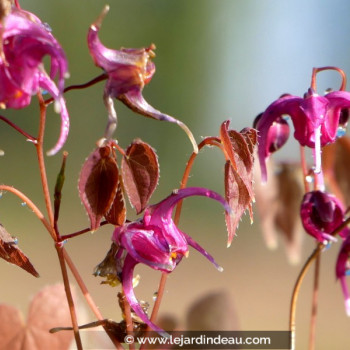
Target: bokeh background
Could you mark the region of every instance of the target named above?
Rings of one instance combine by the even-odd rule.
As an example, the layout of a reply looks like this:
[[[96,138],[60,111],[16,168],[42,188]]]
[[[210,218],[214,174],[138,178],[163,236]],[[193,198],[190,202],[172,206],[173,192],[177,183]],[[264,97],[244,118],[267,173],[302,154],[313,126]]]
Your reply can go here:
[[[108,47],[141,47],[156,43],[156,75],[144,91],[145,98],[155,107],[187,123],[199,143],[202,136],[218,135],[221,122],[230,118],[232,127],[239,130],[252,124],[254,118],[282,93],[303,94],[309,86],[312,68],[329,65],[338,66],[350,75],[350,3],[346,0],[302,1],[254,0],[114,0],[100,32],[101,41]],[[185,201],[180,227],[211,252],[225,271],[220,273],[194,250],[169,277],[161,313],[173,315],[181,326],[185,324],[187,311],[191,304],[209,292],[227,291],[241,330],[287,330],[291,292],[301,266],[289,266],[282,244],[276,251],[269,251],[264,244],[257,214],[253,226],[245,216],[230,249],[226,248],[226,234],[222,209],[217,203],[201,198],[192,198]],[[0,201],[0,220],[11,234],[18,237],[20,247],[29,257],[41,275],[40,279],[35,279],[18,268],[0,261],[1,278],[0,301],[15,305],[25,312],[31,297],[43,286],[61,280],[56,253],[50,237],[30,210],[11,194],[5,192]],[[102,100],[103,82],[83,91],[70,91],[66,96],[71,119],[71,131],[65,148],[69,153],[60,222],[60,233],[69,233],[88,227],[88,220],[78,196],[77,185],[78,175],[83,162],[103,134],[107,116]],[[84,83],[101,73],[90,58],[86,42],[87,30],[106,2],[94,0],[76,1],[67,0],[53,1],[33,0],[21,2],[22,7],[36,13],[43,21],[48,22],[67,54],[71,76],[66,85]],[[157,150],[161,169],[161,179],[151,202],[157,202],[178,187],[187,160],[191,152],[191,145],[182,130],[173,124],[157,122],[135,114],[116,101],[119,124],[115,135],[122,147],[127,147],[136,136],[149,143]],[[350,320],[345,314],[341,290],[334,273],[338,244],[322,255],[316,349],[348,349],[350,345]],[[15,186],[24,192],[44,211],[34,147],[3,123],[0,129],[0,146],[6,153],[0,160],[0,182]],[[106,318],[120,319],[115,289],[100,285],[100,279],[91,276],[94,266],[101,261],[109,248],[112,228],[103,226],[97,233],[84,235],[69,242],[66,247],[82,274],[93,296]],[[197,159],[189,185],[204,186],[223,193],[223,157],[214,149],[205,149]],[[312,272],[308,274],[301,290],[297,312],[297,349],[307,348],[311,301]],[[38,108],[34,98],[31,107],[21,111],[4,111],[1,113],[34,135],[38,130]],[[141,267],[137,269],[142,281],[136,291],[138,297],[151,302],[160,277],[159,273]],[[48,150],[58,138],[60,120],[50,107],[45,144]],[[338,88],[341,79],[335,72],[320,74],[318,86],[320,92],[329,87]],[[46,159],[50,185],[52,189],[62,158],[58,155]],[[277,157],[297,161],[298,151],[291,139],[287,146]],[[314,246],[313,240],[306,236],[302,250],[302,261],[306,260]],[[129,219],[136,217],[130,212]]]

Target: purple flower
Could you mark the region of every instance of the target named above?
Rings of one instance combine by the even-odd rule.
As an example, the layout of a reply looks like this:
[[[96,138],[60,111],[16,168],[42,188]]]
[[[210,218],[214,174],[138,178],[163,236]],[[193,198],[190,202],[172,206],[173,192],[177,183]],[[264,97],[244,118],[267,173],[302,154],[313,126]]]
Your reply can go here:
[[[183,198],[196,195],[208,197],[218,201],[224,206],[226,211],[231,211],[225,200],[218,194],[212,191],[202,188],[193,187],[175,191],[168,197],[159,203],[155,205],[150,206],[145,210],[144,217],[140,220],[128,223],[115,229],[112,239],[119,248],[116,255],[117,270],[120,276],[126,297],[132,308],[141,319],[155,330],[164,334],[164,331],[152,323],[142,309],[135,296],[133,289],[133,273],[135,265],[142,263],[147,265],[154,269],[169,273],[173,271],[180,262],[184,256],[188,257],[188,246],[192,246],[214,264],[219,271],[223,269],[215,262],[214,258],[189,236],[178,228],[175,224],[172,218],[172,212],[175,205]]]
[[[265,161],[271,153],[270,148],[271,143],[270,134],[271,127],[274,127],[276,121],[280,121],[283,115],[290,115],[295,129],[294,136],[299,142],[301,146],[307,146],[314,149],[318,154],[321,147],[335,141],[342,109],[350,108],[350,93],[345,91],[335,91],[327,93],[325,96],[320,96],[316,93],[314,88],[310,88],[303,98],[291,95],[284,95],[280,98],[272,103],[265,111],[257,123],[257,129],[259,132],[259,147],[258,152],[262,174],[262,180],[266,183],[267,174]],[[314,69],[314,75],[325,68]],[[336,69],[332,67],[330,69]]]
[[[346,280],[346,276],[350,275],[350,266],[349,262],[350,252],[350,236],[349,232],[347,236],[342,245],[340,251],[338,255],[336,266],[336,276],[340,281],[344,297],[345,303],[345,307],[347,315],[350,316],[350,294],[347,285]]]
[[[113,50],[105,47],[99,40],[98,33],[104,17],[107,13],[110,7],[106,6],[98,19],[90,27],[87,40],[90,53],[96,65],[104,70],[108,75],[108,79],[104,91],[104,101],[109,114],[109,119],[105,134],[105,138],[111,138],[117,123],[117,116],[113,104],[113,98],[117,98],[134,111],[147,117],[163,121],[166,121],[178,124],[187,134],[193,145],[195,152],[198,153],[198,147],[191,132],[185,124],[178,120],[153,108],[143,97],[142,92],[145,85],[149,83],[155,71],[155,66],[151,59],[155,57],[154,51],[155,47],[153,44],[146,48]]]
[[[69,130],[69,117],[64,99],[62,95],[64,84],[64,79],[68,72],[67,61],[63,50],[46,25],[41,22],[34,14],[13,7],[11,11],[3,20],[2,37],[3,49],[0,59],[0,107],[4,109],[9,108],[19,109],[28,106],[31,101],[31,97],[42,89],[50,93],[55,100],[55,105],[56,109],[61,115],[61,131],[59,139],[54,148],[47,153],[52,155],[58,152],[65,142],[67,138]],[[51,67],[49,75],[45,70],[43,64],[43,59],[47,54],[51,59]],[[58,74],[58,87],[53,80]]]
[[[335,229],[337,229],[344,221],[344,216],[345,212],[342,204],[334,195],[319,191],[313,191],[305,194],[301,205],[301,217],[304,228],[310,235],[316,238],[319,242],[336,241],[335,237],[331,235]],[[338,234],[344,238],[347,234],[347,229],[345,228]]]

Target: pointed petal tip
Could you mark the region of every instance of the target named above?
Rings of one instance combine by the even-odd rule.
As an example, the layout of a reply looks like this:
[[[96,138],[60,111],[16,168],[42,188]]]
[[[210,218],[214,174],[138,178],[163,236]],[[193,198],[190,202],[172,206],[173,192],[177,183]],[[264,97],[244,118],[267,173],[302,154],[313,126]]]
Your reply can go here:
[[[109,12],[110,7],[107,3],[107,5],[105,5],[102,11],[99,16],[91,26],[91,29],[96,30],[98,30],[101,26],[104,19],[108,12]]]

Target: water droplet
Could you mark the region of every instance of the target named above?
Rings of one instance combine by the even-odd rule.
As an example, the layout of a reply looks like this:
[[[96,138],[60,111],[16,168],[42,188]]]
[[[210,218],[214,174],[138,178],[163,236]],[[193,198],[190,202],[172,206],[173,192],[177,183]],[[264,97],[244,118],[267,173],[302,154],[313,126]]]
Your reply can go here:
[[[154,301],[156,301],[158,296],[158,292],[156,292],[152,295],[154,296],[152,297]]]
[[[305,178],[306,182],[309,183],[313,183],[314,179],[313,176],[309,175],[308,174]]]
[[[23,207],[24,207],[28,204],[26,202],[22,202],[21,205]]]
[[[3,196],[3,191],[0,191],[0,198],[4,197]]]
[[[346,276],[350,276],[350,270],[348,270],[350,269],[346,270],[345,274]]]
[[[13,239],[13,244],[17,245],[18,243],[18,238],[16,237],[12,237]]]
[[[46,23],[42,23],[42,25],[46,31],[51,32],[52,32],[52,28],[51,27],[48,23],[44,22]]]
[[[336,135],[337,138],[342,137],[346,134],[346,128],[345,128],[341,126],[339,127],[338,127]]]

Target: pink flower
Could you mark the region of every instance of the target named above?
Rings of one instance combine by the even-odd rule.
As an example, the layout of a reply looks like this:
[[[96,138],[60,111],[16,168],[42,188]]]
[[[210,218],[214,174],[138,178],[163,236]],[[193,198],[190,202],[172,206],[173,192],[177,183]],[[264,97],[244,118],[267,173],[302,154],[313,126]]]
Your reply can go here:
[[[67,74],[68,69],[66,57],[61,47],[48,28],[34,14],[13,7],[11,11],[3,20],[3,34],[2,39],[3,47],[3,51],[0,57],[0,107],[4,109],[9,108],[19,109],[28,106],[31,101],[31,97],[42,89],[50,93],[55,100],[55,109],[61,113],[61,131],[59,139],[54,148],[48,152],[51,156],[61,149],[67,138],[69,130],[69,117],[65,102],[62,95],[64,86],[64,79]],[[43,66],[43,59],[47,54],[51,59],[51,67],[49,75],[45,70]],[[57,87],[53,79],[58,75],[58,85]]]
[[[224,206],[226,211],[231,211],[225,200],[218,194],[207,189],[194,187],[178,190],[156,205],[150,206],[145,210],[143,219],[120,226],[115,229],[112,239],[119,248],[116,254],[117,270],[120,276],[126,297],[132,308],[141,319],[155,330],[164,334],[164,331],[152,323],[142,309],[135,296],[133,289],[133,273],[135,265],[142,263],[147,265],[154,269],[169,273],[173,271],[180,262],[184,256],[188,257],[188,246],[192,246],[214,264],[219,271],[223,269],[215,262],[214,258],[189,236],[178,228],[175,224],[172,218],[172,212],[176,204],[183,198],[196,195],[208,197],[218,201]]]
[[[319,191],[313,191],[305,194],[301,205],[301,218],[303,226],[307,233],[316,238],[319,242],[336,241],[335,237],[331,235],[335,229],[337,229],[344,221],[344,216],[345,212],[342,204],[334,195]],[[347,229],[345,228],[338,234],[344,238],[347,234]]]
[[[108,79],[104,91],[104,101],[109,114],[109,119],[105,134],[105,138],[111,138],[117,123],[117,116],[113,104],[113,98],[117,98],[134,111],[147,117],[162,121],[166,121],[178,124],[187,134],[194,147],[195,152],[198,153],[198,147],[191,132],[185,124],[169,115],[165,114],[154,108],[143,98],[142,91],[145,85],[149,83],[155,71],[155,66],[151,59],[155,57],[154,51],[155,47],[152,43],[148,48],[132,49],[125,49],[115,50],[107,48],[99,41],[98,33],[104,17],[110,8],[107,5],[98,19],[90,27],[87,40],[90,53],[96,65],[104,70],[108,75]]]
[[[309,88],[308,92],[302,97],[295,96],[286,94],[281,97],[269,105],[258,121],[256,127],[259,132],[259,147],[258,152],[262,175],[262,179],[265,183],[267,178],[266,166],[265,162],[270,154],[271,136],[270,131],[274,126],[276,122],[280,122],[283,115],[290,115],[294,126],[294,136],[301,146],[307,146],[311,148],[315,148],[316,153],[320,153],[320,148],[335,141],[339,125],[342,110],[350,108],[350,93],[345,91],[336,91],[330,92],[323,96],[318,95],[313,88]],[[334,69],[340,72],[339,68],[330,67],[314,69],[313,79],[317,72],[326,69]]]
[[[336,266],[336,276],[340,281],[344,297],[345,305],[346,312],[349,317],[350,315],[350,296],[348,288],[346,281],[346,276],[350,275],[350,266],[349,262],[350,250],[350,233],[348,235],[342,244],[340,251],[338,255]]]

